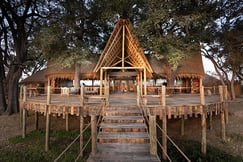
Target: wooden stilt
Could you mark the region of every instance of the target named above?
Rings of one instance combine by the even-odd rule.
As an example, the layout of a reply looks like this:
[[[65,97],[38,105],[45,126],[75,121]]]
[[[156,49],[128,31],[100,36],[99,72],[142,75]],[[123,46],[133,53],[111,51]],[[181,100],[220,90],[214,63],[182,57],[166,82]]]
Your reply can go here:
[[[82,152],[83,146],[83,133],[84,123],[84,119],[82,115],[80,113],[80,155],[82,158],[83,154],[83,150]]]
[[[166,111],[164,108],[164,111],[162,119],[162,129],[164,130],[164,134],[162,131],[162,147],[164,148],[164,152],[162,153],[162,157],[165,161],[167,158],[166,156],[167,152],[167,135],[166,137],[167,133],[167,124],[166,115]]]
[[[162,84],[161,91],[161,105],[164,106],[166,105],[166,99],[165,101],[166,97],[165,99],[166,95],[166,87],[163,85]]]
[[[35,130],[38,130],[38,122],[39,116],[38,118],[39,115],[37,111],[35,113]]]
[[[49,146],[50,132],[50,115],[48,111],[49,107],[48,105],[46,113],[46,128],[45,143],[45,151],[47,152],[49,150]]]
[[[23,108],[23,120],[22,124],[23,122],[22,131],[22,138],[25,138],[26,136],[26,110],[27,109]]]
[[[96,123],[97,119],[95,118],[98,118],[94,115],[91,115],[91,128],[92,142],[92,149],[91,154],[94,156],[96,154],[97,146],[96,142],[97,138],[97,130]]]
[[[226,140],[226,136],[225,125],[225,116],[224,111],[221,111],[220,116],[221,114],[221,137],[224,142]]]
[[[228,124],[228,103],[227,105],[228,95],[227,86],[224,86],[224,92],[223,90],[224,94],[224,99],[226,102],[224,109],[225,113],[225,123]]]
[[[181,123],[180,132],[181,136],[184,136],[184,116],[182,115],[181,119]]]
[[[66,119],[65,117],[66,125],[66,131],[69,131],[69,115],[70,114],[66,113]]]
[[[47,94],[47,104],[51,104],[51,86],[48,85]]]
[[[213,128],[213,122],[212,124],[213,118],[213,113],[214,112],[210,111],[209,118],[209,129],[212,130]]]
[[[157,148],[156,135],[157,137],[156,128],[156,116],[154,115],[149,115],[149,126],[150,142],[150,154],[153,155],[157,155]]]
[[[201,116],[201,120],[202,134],[202,139],[201,148],[201,152],[204,154],[206,154],[206,114],[203,112]]]
[[[204,109],[205,107],[204,108],[205,103],[204,88],[202,85],[200,88],[200,102],[202,106],[203,104],[203,109],[201,113],[201,123],[202,131],[201,146],[201,152],[204,154],[206,154],[206,114]]]

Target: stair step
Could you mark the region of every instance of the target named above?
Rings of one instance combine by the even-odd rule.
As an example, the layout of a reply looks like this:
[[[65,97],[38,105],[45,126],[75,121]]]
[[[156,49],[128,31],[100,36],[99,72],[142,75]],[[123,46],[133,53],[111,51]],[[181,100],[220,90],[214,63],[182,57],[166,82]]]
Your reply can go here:
[[[103,119],[104,123],[143,123],[144,121],[144,120],[143,116],[104,116]]]
[[[141,112],[138,110],[106,110],[105,113],[106,116],[124,116],[122,115],[127,116],[132,116],[141,115]]]
[[[100,143],[149,143],[149,138],[147,133],[145,132],[100,132],[98,135],[98,139]]]
[[[135,161],[140,162],[157,162],[159,161],[156,156],[151,156],[149,152],[149,144],[138,144],[120,143],[98,143],[97,146],[97,152],[95,156],[90,156],[90,159],[89,157],[88,162],[113,162],[117,161],[122,162]]]
[[[101,126],[100,127],[103,132],[145,132],[147,131],[146,126],[144,123],[101,123]]]
[[[125,106],[121,107],[123,106],[110,106],[112,107],[108,107],[104,110],[139,110],[139,108],[134,106],[129,106],[123,107]]]

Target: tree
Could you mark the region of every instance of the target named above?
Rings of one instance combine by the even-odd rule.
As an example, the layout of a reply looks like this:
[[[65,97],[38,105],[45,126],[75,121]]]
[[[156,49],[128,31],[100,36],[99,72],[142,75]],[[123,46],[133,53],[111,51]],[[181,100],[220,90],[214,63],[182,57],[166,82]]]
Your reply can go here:
[[[28,59],[28,44],[32,34],[33,28],[42,17],[46,14],[47,7],[47,2],[43,0],[37,1],[32,0],[24,1],[9,1],[1,0],[0,5],[1,29],[5,32],[1,36],[1,40],[4,40],[4,43],[1,44],[1,49],[6,49],[1,51],[1,56],[8,59],[4,62],[8,64],[6,66],[1,59],[1,71],[3,66],[8,67],[7,77],[4,86],[6,88],[7,102],[7,106],[6,110],[8,114],[17,113],[19,108],[18,97],[18,86],[19,78],[21,77],[23,69],[25,68],[25,64]]]
[[[217,2],[211,1],[191,1],[187,0],[181,1],[168,1],[150,0],[146,5],[146,14],[141,22],[138,26],[137,34],[143,46],[147,52],[155,56],[159,59],[164,59],[167,63],[168,70],[167,77],[168,85],[173,86],[178,66],[181,60],[191,55],[196,52],[200,51],[200,41],[202,37],[202,32],[209,22],[211,22],[213,18],[216,14],[214,12],[217,6]]]
[[[240,0],[229,1],[229,0],[219,2],[217,7],[220,14],[218,18],[214,20],[214,25],[210,25],[207,27],[205,36],[202,40],[202,51],[205,57],[209,58],[211,60],[220,79],[222,84],[228,86],[229,93],[231,98],[235,100],[234,82],[237,78],[242,79],[242,74],[243,60],[242,51],[243,45],[242,47],[243,29],[242,31],[243,24],[242,19],[243,21],[242,9],[241,7],[243,4]]]

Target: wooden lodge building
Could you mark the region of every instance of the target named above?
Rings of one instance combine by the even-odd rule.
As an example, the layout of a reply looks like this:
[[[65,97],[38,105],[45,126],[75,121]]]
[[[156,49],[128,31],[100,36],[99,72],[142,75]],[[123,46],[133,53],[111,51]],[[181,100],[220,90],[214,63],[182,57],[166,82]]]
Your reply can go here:
[[[159,60],[151,55],[145,54],[143,50],[139,45],[138,39],[135,36],[131,22],[127,19],[119,19],[102,53],[99,58],[95,57],[88,59],[91,64],[81,64],[80,69],[80,80],[92,80],[92,87],[94,87],[94,80],[99,80],[104,84],[99,84],[96,88],[91,90],[96,92],[102,95],[104,87],[109,86],[111,92],[131,92],[136,91],[135,85],[139,85],[142,93],[146,95],[150,90],[149,86],[154,86],[165,83],[168,75],[168,71],[164,60]],[[20,83],[28,85],[28,89],[36,86],[47,87],[48,83],[52,88],[69,87],[73,87],[73,83],[75,72],[75,67],[74,65],[69,68],[61,68],[60,65],[54,62],[49,62],[47,68],[47,69],[40,71],[26,79],[25,79]],[[202,83],[202,79],[204,76],[204,70],[200,51],[199,53],[185,59],[181,62],[176,73],[177,84],[174,86],[187,93],[199,92],[199,88]],[[163,79],[163,82],[155,82],[159,79]]]

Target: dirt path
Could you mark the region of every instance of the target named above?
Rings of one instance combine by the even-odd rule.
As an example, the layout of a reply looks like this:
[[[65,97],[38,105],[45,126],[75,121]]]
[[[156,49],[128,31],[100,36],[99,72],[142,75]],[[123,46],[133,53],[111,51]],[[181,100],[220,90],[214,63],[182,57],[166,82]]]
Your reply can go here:
[[[215,146],[229,153],[236,155],[243,155],[243,97],[236,101],[229,103],[229,123],[226,127],[227,133],[226,131],[227,138],[225,142],[222,141],[220,137],[220,116],[214,116],[213,121],[213,130],[207,130],[207,144]],[[185,120],[185,135],[180,137],[179,133],[180,123],[178,119],[168,121],[168,133],[171,137],[185,140],[196,140],[200,141],[201,139],[200,117],[196,119],[192,118]],[[10,116],[6,115],[0,115],[0,150],[6,147],[12,147],[8,139],[17,135],[21,135],[21,130],[19,122],[19,114],[15,114]],[[56,129],[65,129],[65,121],[60,118],[53,118],[51,123],[51,127]],[[27,132],[34,130],[34,115],[29,113],[27,120]],[[45,121],[43,115],[41,115],[39,121],[39,127],[45,129]],[[78,118],[74,118],[72,123],[76,123],[69,127],[78,129],[78,122],[79,124]]]

